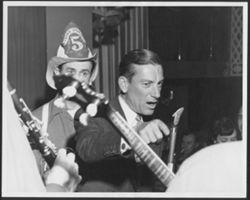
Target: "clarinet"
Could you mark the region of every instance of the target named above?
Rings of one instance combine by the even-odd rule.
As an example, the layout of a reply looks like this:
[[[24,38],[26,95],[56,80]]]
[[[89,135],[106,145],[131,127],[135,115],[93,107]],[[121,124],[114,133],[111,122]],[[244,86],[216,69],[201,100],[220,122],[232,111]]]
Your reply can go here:
[[[13,89],[10,83],[8,81],[8,89],[10,93],[14,103],[15,108],[18,114],[20,120],[22,124],[24,124],[28,129],[28,134],[27,136],[32,147],[31,140],[33,141],[47,163],[50,168],[52,167],[56,158],[57,154],[57,150],[55,146],[48,138],[48,134],[43,131],[42,128],[42,122],[37,119],[37,118],[33,116],[30,110],[27,106],[22,98],[19,98],[16,92],[16,89]]]

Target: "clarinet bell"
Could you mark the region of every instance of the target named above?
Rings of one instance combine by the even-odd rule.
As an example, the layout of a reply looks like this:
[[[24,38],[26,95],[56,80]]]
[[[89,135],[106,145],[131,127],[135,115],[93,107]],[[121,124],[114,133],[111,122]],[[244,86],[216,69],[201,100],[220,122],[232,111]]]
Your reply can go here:
[[[96,103],[92,103],[88,105],[86,109],[86,113],[87,112],[89,116],[94,117],[97,113],[97,104]]]
[[[82,124],[85,126],[89,125],[88,124],[88,122],[89,114],[85,112],[86,113],[82,113],[79,118],[79,120],[81,123]]]

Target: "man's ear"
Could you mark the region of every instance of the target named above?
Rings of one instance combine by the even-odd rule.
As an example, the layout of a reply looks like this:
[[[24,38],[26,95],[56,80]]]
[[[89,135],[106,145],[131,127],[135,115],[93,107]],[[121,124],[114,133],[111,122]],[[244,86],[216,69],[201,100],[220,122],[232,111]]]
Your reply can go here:
[[[118,79],[118,83],[119,87],[122,92],[122,93],[126,93],[128,91],[128,87],[129,83],[127,78],[124,76],[120,76]]]
[[[57,66],[54,71],[55,76],[56,75],[60,75],[60,71]]]

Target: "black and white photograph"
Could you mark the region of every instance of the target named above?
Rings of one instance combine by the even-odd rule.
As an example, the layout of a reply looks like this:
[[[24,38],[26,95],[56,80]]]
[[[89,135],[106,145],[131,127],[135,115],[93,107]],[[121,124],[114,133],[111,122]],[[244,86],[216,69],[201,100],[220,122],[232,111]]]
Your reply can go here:
[[[18,197],[109,198],[197,198],[247,198],[247,97],[248,3],[243,1],[203,2],[104,1],[3,1],[2,38],[2,173],[2,197]]]

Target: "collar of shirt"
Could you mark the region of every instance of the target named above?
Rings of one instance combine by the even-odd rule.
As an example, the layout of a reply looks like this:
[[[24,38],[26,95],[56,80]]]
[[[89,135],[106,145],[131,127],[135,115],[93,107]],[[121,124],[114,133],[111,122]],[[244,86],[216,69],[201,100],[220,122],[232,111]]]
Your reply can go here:
[[[137,120],[135,120],[138,114],[132,110],[121,95],[119,95],[118,98],[119,102],[124,113],[126,118],[126,122],[127,121],[129,125],[133,127],[135,125],[136,121]]]
[[[67,111],[54,105],[54,101],[59,97],[55,97],[53,100],[52,102],[51,100],[51,106],[52,104],[51,109],[51,115],[54,116],[61,113]]]

